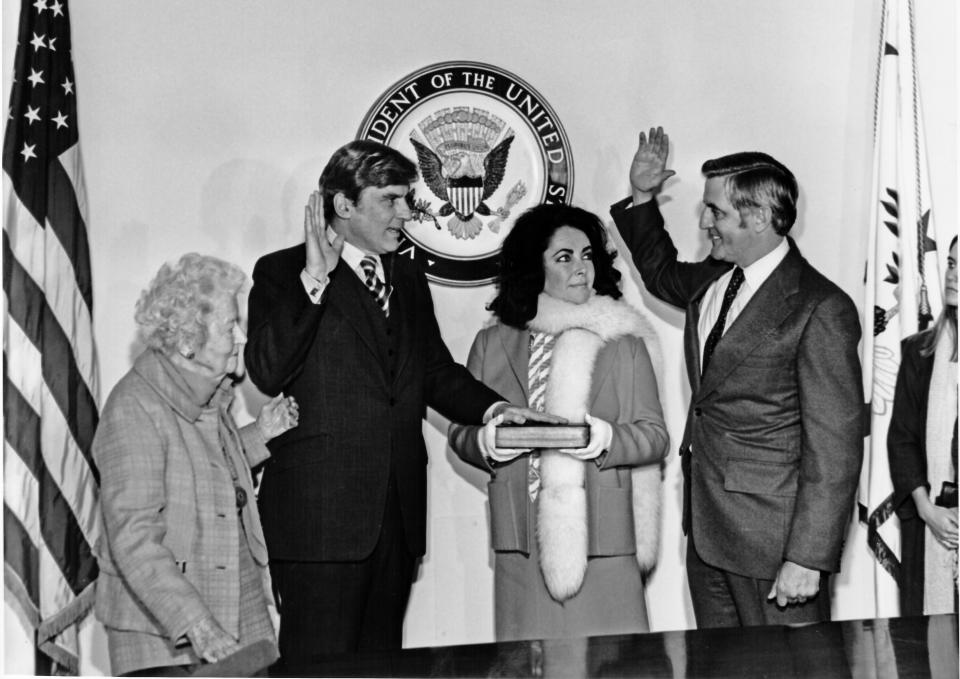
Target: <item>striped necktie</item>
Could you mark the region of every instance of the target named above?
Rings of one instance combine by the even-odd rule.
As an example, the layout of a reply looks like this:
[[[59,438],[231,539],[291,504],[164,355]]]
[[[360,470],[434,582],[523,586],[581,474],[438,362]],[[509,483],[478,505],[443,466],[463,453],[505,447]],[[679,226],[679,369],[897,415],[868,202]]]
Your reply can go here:
[[[385,284],[377,277],[376,260],[373,256],[367,255],[362,258],[360,262],[360,266],[364,274],[364,282],[372,294],[376,302],[387,317],[389,317],[389,293]]]
[[[529,408],[543,413],[545,409],[545,394],[550,371],[552,353],[556,338],[548,333],[538,332],[532,332],[530,336],[528,374]],[[539,455],[535,450],[529,457],[528,468],[528,493],[532,502],[536,500],[540,486]]]

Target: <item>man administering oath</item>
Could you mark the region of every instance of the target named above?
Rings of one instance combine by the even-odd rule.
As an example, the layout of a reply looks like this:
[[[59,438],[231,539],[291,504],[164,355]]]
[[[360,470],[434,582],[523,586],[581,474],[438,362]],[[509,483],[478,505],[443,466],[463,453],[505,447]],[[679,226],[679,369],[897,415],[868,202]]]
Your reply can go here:
[[[838,570],[844,535],[850,518],[862,457],[862,381],[857,349],[860,333],[857,309],[843,291],[814,269],[786,235],[796,219],[797,183],[791,171],[768,155],[756,152],[738,153],[707,161],[701,169],[706,178],[699,227],[711,241],[711,256],[698,263],[680,263],[653,196],[674,172],[665,170],[670,141],[660,127],[641,134],[629,174],[633,196],[611,207],[612,214],[649,291],[664,302],[686,309],[685,356],[692,395],[681,450],[684,479],[684,530],[687,535],[687,571],[698,628],[825,621],[830,617],[829,574]]]
[[[517,424],[529,419],[558,420],[509,405],[452,359],[439,331],[426,278],[415,262],[392,254],[400,245],[403,223],[412,217],[407,197],[418,173],[415,165],[395,149],[371,141],[353,141],[336,151],[319,177],[320,190],[310,196],[305,215],[305,243],[263,256],[255,266],[249,304],[249,338],[244,355],[251,379],[264,393],[292,395],[300,405],[300,426],[294,435],[280,436],[271,443],[273,457],[264,472],[259,501],[281,619],[279,642],[283,672],[309,671],[310,663],[331,653],[400,647],[403,619],[418,559],[425,553],[427,458],[421,423],[428,406],[457,423],[481,424],[496,416]]]

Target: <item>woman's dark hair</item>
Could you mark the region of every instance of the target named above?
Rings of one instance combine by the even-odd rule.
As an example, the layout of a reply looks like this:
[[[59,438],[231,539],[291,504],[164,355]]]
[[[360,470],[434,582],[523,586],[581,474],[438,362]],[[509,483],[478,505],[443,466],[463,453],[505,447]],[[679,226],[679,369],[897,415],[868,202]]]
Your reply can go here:
[[[957,307],[944,304],[943,308],[932,329],[933,331],[929,333],[919,350],[919,354],[924,357],[932,356],[942,335],[946,333],[952,334],[953,340],[953,347],[951,361],[956,362],[958,358],[957,343]],[[957,244],[958,237],[954,236],[948,247],[948,251]]]
[[[612,266],[617,252],[608,250],[605,228],[599,217],[583,209],[567,205],[547,203],[529,209],[518,217],[512,229],[503,242],[499,261],[498,294],[488,307],[504,324],[520,329],[526,329],[528,322],[536,316],[539,296],[545,285],[543,256],[555,231],[562,226],[568,226],[583,232],[589,240],[595,272],[594,286],[595,293],[617,299],[621,297],[620,284],[621,274]]]

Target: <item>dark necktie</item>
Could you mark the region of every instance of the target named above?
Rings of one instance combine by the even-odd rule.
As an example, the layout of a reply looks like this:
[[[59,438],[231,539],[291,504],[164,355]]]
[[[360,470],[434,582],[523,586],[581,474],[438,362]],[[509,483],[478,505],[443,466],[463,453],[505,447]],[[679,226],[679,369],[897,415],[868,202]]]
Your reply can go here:
[[[365,284],[372,294],[378,305],[387,317],[389,317],[389,294],[385,285],[377,276],[376,269],[376,261],[374,257],[370,256],[365,256],[360,260],[360,265],[365,277]]]
[[[726,317],[739,289],[745,280],[743,270],[739,267],[735,267],[731,278],[725,291],[719,315],[705,342],[703,353],[701,375],[705,374],[711,357],[724,332]]]

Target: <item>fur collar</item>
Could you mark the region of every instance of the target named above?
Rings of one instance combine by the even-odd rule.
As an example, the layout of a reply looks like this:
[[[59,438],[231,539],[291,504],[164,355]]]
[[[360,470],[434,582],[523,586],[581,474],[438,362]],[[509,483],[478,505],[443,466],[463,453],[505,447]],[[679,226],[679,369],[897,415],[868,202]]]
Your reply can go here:
[[[556,335],[570,328],[581,328],[597,335],[605,342],[626,335],[640,336],[648,323],[644,317],[627,303],[604,296],[594,295],[584,304],[575,304],[554,298],[542,292],[538,299],[537,315],[528,323],[531,329]]]
[[[556,335],[545,396],[545,410],[564,417],[571,422],[583,422],[588,409],[595,362],[603,345],[624,336],[643,337],[652,355],[657,343],[653,328],[642,315],[626,303],[603,296],[593,296],[584,304],[573,304],[541,294],[538,301],[538,313],[528,326],[532,330]],[[541,555],[541,568],[548,591],[559,602],[576,595],[582,585],[587,566],[588,530],[584,466],[592,464],[556,451],[544,450],[540,457],[541,484],[537,522],[537,537]],[[655,563],[659,540],[660,470],[658,464],[634,469],[631,474],[638,562],[642,571],[649,571]]]
[[[529,322],[528,327],[532,330],[556,335],[568,329],[575,328],[584,329],[598,336],[604,343],[628,335],[643,339],[651,359],[655,373],[660,380],[662,363],[658,336],[651,322],[641,313],[622,299],[616,300],[609,297],[595,294],[584,304],[575,304],[554,298],[542,292],[538,299],[537,315]]]

